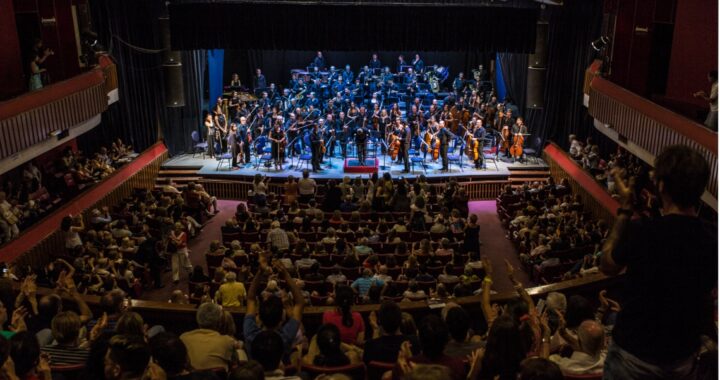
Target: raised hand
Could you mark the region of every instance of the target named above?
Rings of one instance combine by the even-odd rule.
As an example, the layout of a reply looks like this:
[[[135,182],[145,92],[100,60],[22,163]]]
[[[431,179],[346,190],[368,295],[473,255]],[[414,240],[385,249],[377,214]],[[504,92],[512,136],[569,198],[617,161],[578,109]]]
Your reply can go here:
[[[615,188],[617,192],[621,199],[621,204],[625,206],[631,205],[632,200],[634,192],[635,182],[635,177],[630,177],[627,182],[622,178],[623,170],[617,167],[612,169],[611,174],[613,175],[615,182]]]
[[[28,314],[26,307],[17,307],[13,313],[11,319],[11,323],[10,327],[11,331],[16,332],[26,331],[27,327],[25,323],[25,318]]]
[[[503,261],[505,262],[506,270],[508,277],[513,278],[514,276],[514,272],[515,270],[511,263],[506,259]]]

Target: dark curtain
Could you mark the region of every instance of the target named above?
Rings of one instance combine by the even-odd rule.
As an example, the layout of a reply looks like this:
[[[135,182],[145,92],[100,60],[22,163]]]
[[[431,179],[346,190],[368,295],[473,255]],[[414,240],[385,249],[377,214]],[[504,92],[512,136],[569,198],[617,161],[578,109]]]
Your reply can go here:
[[[534,137],[538,137],[544,142],[551,139],[567,149],[569,145],[567,137],[572,133],[582,136],[587,136],[593,128],[592,120],[583,104],[584,71],[592,61],[593,53],[590,43],[599,36],[602,19],[602,0],[566,0],[563,6],[547,7],[547,21],[549,21],[547,74],[544,93],[545,105],[544,109],[528,109],[525,113],[526,123]]]
[[[535,43],[537,9],[526,8],[431,5],[413,6],[398,4],[364,4],[345,5],[294,3],[263,3],[173,2],[169,5],[173,49],[239,49],[381,51],[403,50],[408,51],[444,51],[533,52]]]
[[[291,69],[305,68],[316,55],[316,51],[282,50],[225,50],[224,83],[229,82],[232,73],[239,73],[242,82],[250,88],[256,68],[261,68],[268,81],[282,87],[289,82]],[[449,85],[458,72],[462,71],[470,75],[470,70],[482,64],[487,68],[494,54],[477,51],[468,51],[466,52],[420,52],[421,58],[427,65],[436,65],[448,67],[450,75],[445,85]],[[348,63],[356,74],[361,66],[367,65],[373,52],[369,51],[322,51],[327,63],[342,70]],[[398,56],[403,54],[408,65],[414,58],[415,52],[393,51],[382,51],[377,53],[383,65],[391,67],[391,72],[395,72]]]
[[[162,137],[167,145],[171,155],[187,152],[192,146],[191,131],[198,131],[202,137],[205,132],[202,124],[203,102],[203,89],[206,81],[205,72],[207,61],[205,50],[182,51],[185,107],[164,108],[166,117],[162,130]]]
[[[517,105],[520,110],[524,110],[526,103],[526,87],[527,79],[528,55],[519,53],[500,53],[498,56],[501,70],[506,87],[506,97],[510,98],[513,104]]]
[[[202,93],[202,73],[205,65],[204,51],[183,51],[183,72],[186,107],[168,109],[164,106],[165,100],[162,63],[162,46],[159,30],[158,18],[163,12],[163,1],[129,0],[118,1],[108,0],[95,0],[90,3],[94,25],[100,41],[106,47],[117,64],[120,100],[103,114],[103,127],[85,139],[97,138],[103,144],[108,138],[119,137],[131,144],[138,153],[164,137],[171,154],[182,153],[190,147],[190,133],[200,127]]]

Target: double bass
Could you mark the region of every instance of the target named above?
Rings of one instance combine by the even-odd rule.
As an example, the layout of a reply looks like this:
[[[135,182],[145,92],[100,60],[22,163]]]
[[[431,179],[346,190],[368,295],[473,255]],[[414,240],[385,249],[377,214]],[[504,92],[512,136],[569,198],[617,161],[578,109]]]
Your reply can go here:
[[[510,153],[513,158],[517,159],[521,157],[522,157],[523,151],[524,137],[522,133],[515,133],[513,137],[513,144],[511,148],[510,146]]]
[[[394,133],[389,136],[388,152],[392,160],[396,160],[399,153],[399,151],[401,143],[399,137],[394,134]]]
[[[476,161],[479,159],[480,149],[480,143],[477,138],[475,138],[468,130],[466,133],[466,154],[468,158],[472,161]]]
[[[505,126],[502,128],[501,135],[500,149],[503,153],[507,154],[509,151],[511,144],[511,136],[510,131],[508,126]]]

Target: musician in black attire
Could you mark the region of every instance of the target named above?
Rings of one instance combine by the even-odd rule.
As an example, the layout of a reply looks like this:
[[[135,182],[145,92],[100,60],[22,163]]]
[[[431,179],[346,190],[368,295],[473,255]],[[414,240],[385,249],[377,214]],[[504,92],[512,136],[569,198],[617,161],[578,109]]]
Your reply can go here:
[[[402,143],[400,147],[401,151],[400,153],[402,161],[404,162],[404,168],[403,173],[409,173],[410,169],[409,154],[409,150],[411,145],[412,137],[412,130],[408,124],[403,126],[402,132],[399,137],[402,139]]]
[[[318,51],[316,56],[312,62],[311,66],[312,66],[318,69],[325,69],[326,67],[326,62],[321,51]]]
[[[438,132],[437,137],[440,143],[440,154],[442,161],[442,171],[448,171],[448,148],[450,140],[452,137],[451,133],[446,129],[444,121],[440,121],[439,126],[440,130]]]
[[[282,170],[282,165],[284,158],[284,144],[286,140],[285,132],[284,132],[280,123],[276,123],[274,128],[269,134],[269,140],[271,141],[272,157],[275,162],[275,166],[277,170]]]
[[[382,67],[382,64],[378,57],[377,53],[373,53],[372,56],[372,58],[368,65],[371,69],[378,69]]]
[[[251,157],[250,159],[251,143],[252,135],[248,125],[246,117],[242,116],[240,119],[240,123],[237,128],[237,133],[240,137],[238,141],[242,143],[242,149],[244,156],[244,162],[249,164]]]
[[[313,173],[321,169],[320,164],[322,160],[321,146],[322,142],[322,138],[318,129],[317,123],[315,124],[311,133],[310,134],[309,138],[311,146]]]
[[[403,55],[399,55],[396,70],[396,72],[399,73],[403,71],[404,66],[408,66],[408,65],[404,59]]]
[[[262,73],[260,68],[256,68],[256,75],[254,78],[253,83],[253,87],[254,91],[255,91],[267,88],[267,83],[265,77]]]
[[[484,167],[483,149],[486,132],[485,128],[484,128],[482,123],[482,119],[478,119],[475,125],[476,125],[475,129],[472,136],[476,139],[477,144],[479,144],[478,149],[479,151],[478,158],[475,162],[476,169],[480,169]]]
[[[215,158],[215,145],[216,139],[215,141],[216,130],[215,123],[214,125],[212,114],[208,113],[206,115],[204,124],[206,128],[207,134],[206,142],[208,143],[207,153],[210,158]]]
[[[300,153],[298,149],[298,143],[296,140],[299,134],[298,131],[298,127],[296,117],[294,113],[289,113],[289,117],[285,122],[283,129],[287,131],[287,135],[288,141],[291,144],[289,152],[290,155],[293,156]]]
[[[345,69],[346,70],[342,72],[342,80],[346,83],[352,83],[354,79],[354,74],[351,69],[350,65],[346,65]]]
[[[237,131],[237,127],[235,123],[231,123],[227,139],[228,148],[232,156],[231,166],[234,168],[240,167],[237,164],[237,157],[239,153],[238,136]]]
[[[365,165],[366,151],[366,145],[368,134],[367,130],[362,125],[355,131],[355,140],[357,148],[357,154],[360,165]]]
[[[417,73],[422,73],[423,70],[425,66],[424,67],[424,63],[420,58],[419,54],[415,54],[415,58],[412,62],[414,69]]]
[[[328,142],[326,145],[327,149],[326,156],[331,158],[334,154],[337,141],[338,132],[342,127],[334,117],[332,113],[328,113],[326,116],[326,121],[325,123],[329,138],[328,137]]]

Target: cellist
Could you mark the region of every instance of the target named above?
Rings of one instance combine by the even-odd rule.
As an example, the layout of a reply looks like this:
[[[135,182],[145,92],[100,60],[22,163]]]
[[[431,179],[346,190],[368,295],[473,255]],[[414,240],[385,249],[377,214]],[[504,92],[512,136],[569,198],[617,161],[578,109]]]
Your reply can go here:
[[[486,131],[483,125],[483,119],[477,119],[475,123],[475,128],[472,134],[475,139],[475,144],[477,144],[477,147],[473,147],[478,150],[478,154],[476,160],[474,161],[476,169],[480,169],[484,168],[483,149]]]

